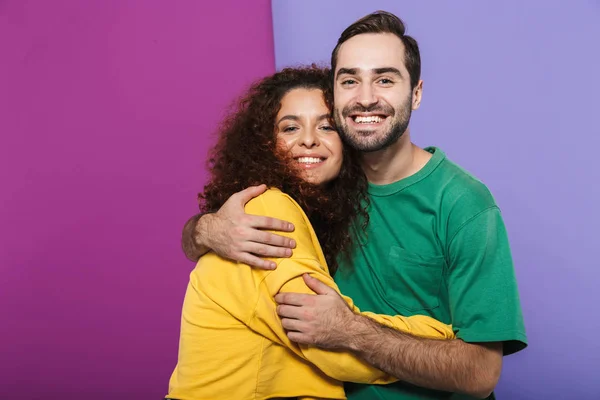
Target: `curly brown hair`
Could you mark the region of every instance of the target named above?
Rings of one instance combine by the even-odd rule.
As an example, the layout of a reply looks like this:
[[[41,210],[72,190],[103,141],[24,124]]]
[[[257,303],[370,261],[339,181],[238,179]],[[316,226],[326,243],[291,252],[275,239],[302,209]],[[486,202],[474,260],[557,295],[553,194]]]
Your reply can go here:
[[[305,211],[319,239],[332,276],[338,268],[337,255],[347,255],[353,243],[349,227],[359,215],[363,225],[368,223],[367,181],[358,161],[356,151],[344,145],[342,167],[338,177],[326,185],[316,185],[303,180],[299,172],[291,161],[277,145],[275,130],[275,120],[281,106],[282,98],[291,90],[300,88],[321,90],[328,108],[332,109],[332,90],[329,78],[329,69],[314,65],[296,68],[286,68],[253,84],[220,125],[218,141],[209,153],[208,166],[211,176],[210,180],[198,196],[201,212],[216,212],[230,196],[250,186],[262,184],[279,189],[291,196]]]

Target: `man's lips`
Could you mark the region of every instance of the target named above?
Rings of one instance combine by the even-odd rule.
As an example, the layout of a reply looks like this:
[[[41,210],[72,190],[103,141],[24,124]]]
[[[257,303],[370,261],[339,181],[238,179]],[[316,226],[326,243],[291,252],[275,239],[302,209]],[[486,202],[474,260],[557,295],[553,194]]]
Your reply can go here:
[[[385,114],[378,114],[372,113],[374,114],[351,114],[346,118],[350,119],[353,125],[365,127],[376,127],[382,124],[389,116]]]

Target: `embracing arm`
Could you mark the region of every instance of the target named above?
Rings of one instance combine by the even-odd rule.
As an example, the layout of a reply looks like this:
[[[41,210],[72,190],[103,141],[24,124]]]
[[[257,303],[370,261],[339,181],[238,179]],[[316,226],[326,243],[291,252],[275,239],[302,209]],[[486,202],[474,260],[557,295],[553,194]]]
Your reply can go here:
[[[310,274],[319,278],[304,276],[304,283],[317,294],[310,295],[308,290],[298,283],[293,287],[285,286],[276,297],[279,315],[283,315],[282,326],[288,330],[287,335],[291,341],[305,344],[300,348],[314,351],[317,347],[303,347],[308,344],[317,344],[324,348],[342,350],[338,355],[350,350],[369,364],[400,380],[420,386],[441,390],[464,393],[483,398],[489,395],[496,383],[501,369],[502,345],[497,343],[483,344],[469,344],[459,340],[439,340],[454,338],[451,327],[427,316],[418,315],[410,317],[396,316],[392,317],[370,313],[360,313],[349,298],[340,295],[330,277],[316,273]],[[324,355],[320,362],[328,361]]]
[[[294,230],[293,225],[285,221],[265,216],[258,216],[244,213],[244,205],[253,198],[263,193],[266,189],[265,184],[248,188],[231,196],[216,213],[198,214],[190,218],[183,227],[181,244],[184,254],[191,261],[197,262],[199,258],[210,250],[222,257],[244,263],[262,269],[272,269],[276,267],[275,263],[259,257],[289,257],[295,246],[294,242],[285,237],[264,231],[264,229],[284,232]]]
[[[350,351],[329,351],[310,345],[297,345],[286,333],[287,328],[277,316],[277,306],[273,296],[295,292],[310,296],[313,292],[310,286],[310,276],[340,300],[339,289],[329,274],[316,236],[303,212],[292,199],[281,193],[272,192],[250,203],[247,210],[258,215],[270,215],[277,218],[285,216],[296,225],[295,232],[286,234],[297,242],[297,246],[291,258],[277,259],[278,269],[267,273],[261,281],[255,307],[246,323],[253,330],[272,341],[288,348],[296,354],[310,362],[330,377],[338,380],[362,383],[374,383],[381,384],[393,382],[397,379],[368,364]],[[408,317],[397,316],[393,317],[364,313],[371,318],[391,327],[425,337],[441,339],[455,337],[451,327],[426,316]],[[345,298],[344,306],[348,313],[360,312],[349,298]],[[266,274],[262,271],[253,274]]]
[[[464,393],[483,398],[487,397],[497,382],[501,368],[502,345],[495,343],[477,345],[458,340],[438,340],[454,338],[451,327],[427,316],[417,315],[410,317],[377,315],[372,313],[360,313],[348,298],[333,290],[334,284],[325,279],[325,284],[316,279],[305,276],[305,282],[317,295],[309,295],[301,288],[295,288],[293,293],[279,293],[275,298],[279,305],[277,310],[282,319],[282,326],[288,330],[287,335],[294,343],[313,344],[326,348],[352,352],[371,365],[403,381],[433,389]]]
[[[182,234],[182,239],[181,241],[182,249],[186,257],[191,261],[196,261],[210,249],[203,243],[202,238],[206,236],[201,233],[207,230],[206,224],[208,216],[210,215],[196,214],[185,223]]]
[[[493,390],[499,378],[502,366],[502,342],[471,344],[458,339],[445,341],[420,338],[385,327],[368,318],[359,315],[352,319],[347,328],[352,335],[347,345],[348,350],[353,351],[370,364],[401,380],[423,387],[453,392],[461,392],[480,398],[486,398]]]
[[[462,393],[484,398],[492,392],[500,376],[503,355],[518,351],[527,345],[514,272],[505,229],[498,208],[490,208],[473,217],[453,236],[448,249],[448,291],[451,316],[457,339],[446,341],[419,338],[381,326],[371,319],[343,312],[348,307],[341,299],[321,294],[308,299],[302,298],[303,294],[281,294],[275,299],[282,305],[295,305],[303,310],[290,313],[287,308],[280,312],[284,325],[292,324],[288,336],[297,343],[306,343],[328,348],[352,351],[371,364],[404,381],[427,388]]]
[[[274,294],[290,292],[310,294],[314,293],[307,284],[311,278],[317,280],[339,298],[339,290],[330,275],[325,271],[315,259],[303,259],[292,257],[281,262],[278,269],[272,272],[262,281],[263,293],[259,298],[254,314],[248,325],[252,329],[276,343],[287,347],[301,357],[312,363],[327,375],[337,380],[373,384],[384,384],[394,382],[398,378],[364,361],[349,349],[345,351],[335,351],[322,349],[311,345],[299,345],[293,342],[287,334],[286,329],[291,328],[284,325],[277,319],[275,314],[277,305],[273,300]],[[445,339],[454,337],[451,327],[426,316],[407,317],[399,316],[392,317],[366,313],[365,319],[384,324],[393,330],[397,329],[423,337]],[[349,313],[360,312],[352,303],[351,299],[346,297],[346,307]]]

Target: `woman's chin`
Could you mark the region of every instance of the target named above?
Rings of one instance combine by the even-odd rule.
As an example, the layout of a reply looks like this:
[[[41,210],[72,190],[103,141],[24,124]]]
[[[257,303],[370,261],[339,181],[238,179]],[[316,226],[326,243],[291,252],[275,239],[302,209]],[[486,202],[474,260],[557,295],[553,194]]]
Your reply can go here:
[[[303,176],[303,180],[311,184],[318,186],[325,186],[334,180],[334,178],[327,178],[322,176],[322,174],[308,173],[304,173]]]
[[[306,182],[311,184],[320,186],[321,185],[327,182],[320,176],[320,174],[316,174],[308,172],[305,171],[302,175],[302,179]]]

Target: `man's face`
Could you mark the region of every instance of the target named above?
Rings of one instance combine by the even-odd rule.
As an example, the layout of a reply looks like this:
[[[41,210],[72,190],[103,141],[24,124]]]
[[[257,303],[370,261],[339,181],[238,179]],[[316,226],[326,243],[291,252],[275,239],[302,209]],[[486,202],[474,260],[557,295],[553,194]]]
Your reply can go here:
[[[410,77],[404,61],[404,46],[401,40],[393,34],[383,34],[362,34],[351,38],[339,47],[334,82],[334,118],[340,134],[352,147],[364,152],[371,152],[383,149],[396,142],[407,129],[412,111],[420,105],[422,81],[411,91]]]

